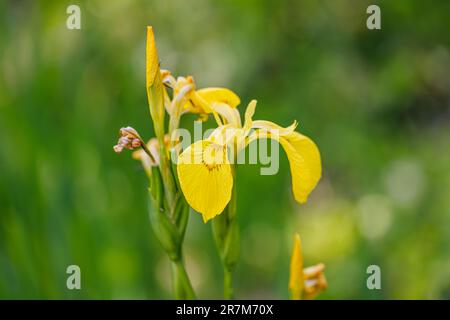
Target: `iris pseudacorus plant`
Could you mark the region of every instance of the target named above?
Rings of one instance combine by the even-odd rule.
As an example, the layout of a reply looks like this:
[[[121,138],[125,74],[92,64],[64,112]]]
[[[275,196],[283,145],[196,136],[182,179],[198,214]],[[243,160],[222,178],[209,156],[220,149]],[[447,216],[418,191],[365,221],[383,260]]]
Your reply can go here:
[[[125,149],[140,149],[133,153],[133,157],[141,161],[150,181],[149,191],[152,205],[150,212],[150,220],[155,233],[172,262],[174,291],[177,298],[194,298],[195,296],[183,263],[182,246],[189,213],[189,207],[201,214],[204,222],[212,221],[213,232],[224,270],[224,294],[227,299],[233,297],[232,275],[240,253],[239,232],[236,220],[236,158],[238,153],[243,150],[253,141],[260,139],[271,139],[277,141],[286,152],[292,177],[292,187],[295,200],[304,204],[321,177],[321,162],[319,150],[312,140],[296,131],[297,121],[287,127],[282,127],[270,121],[253,119],[257,100],[253,100],[248,104],[243,122],[237,109],[241,99],[231,90],[224,88],[197,88],[192,76],[174,78],[168,70],[161,70],[152,27],[147,28],[146,62],[146,86],[150,113],[156,137],[145,143],[135,129],[129,127],[121,128],[119,142],[114,148],[117,153]],[[186,113],[194,113],[199,115],[199,120],[206,121],[211,115],[217,126],[209,136],[182,149],[177,133],[181,116]],[[167,114],[170,121],[166,127],[165,120]]]

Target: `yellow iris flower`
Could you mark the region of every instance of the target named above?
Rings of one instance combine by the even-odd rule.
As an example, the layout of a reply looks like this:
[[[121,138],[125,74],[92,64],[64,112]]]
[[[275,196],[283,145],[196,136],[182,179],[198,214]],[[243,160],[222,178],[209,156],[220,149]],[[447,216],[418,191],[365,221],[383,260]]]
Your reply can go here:
[[[161,70],[161,75],[166,88],[172,88],[174,98],[170,99],[169,94],[164,89],[165,103],[165,108],[170,116],[169,131],[170,135],[178,126],[179,120],[182,114],[187,112],[199,114],[201,120],[206,120],[209,114],[213,113],[215,120],[220,122],[217,112],[210,106],[214,104],[226,104],[232,108],[236,108],[240,103],[239,97],[232,91],[226,88],[220,88],[216,87],[197,89],[194,80],[192,76],[174,78],[168,70]]]
[[[191,207],[202,214],[204,222],[206,222],[222,212],[230,200],[232,192],[233,178],[231,164],[228,158],[229,148],[233,150],[236,154],[251,142],[261,138],[267,138],[274,139],[280,143],[286,152],[290,165],[293,193],[296,200],[300,203],[306,202],[308,196],[315,187],[321,176],[321,162],[319,150],[313,141],[307,137],[295,131],[297,122],[286,128],[281,127],[270,121],[252,119],[256,108],[256,100],[252,100],[249,104],[245,113],[245,123],[241,126],[241,119],[238,110],[225,103],[212,103],[207,107],[220,116],[217,127],[207,139],[195,142],[183,151],[178,158],[177,172],[183,194]],[[210,97],[210,101],[218,101],[214,97]]]

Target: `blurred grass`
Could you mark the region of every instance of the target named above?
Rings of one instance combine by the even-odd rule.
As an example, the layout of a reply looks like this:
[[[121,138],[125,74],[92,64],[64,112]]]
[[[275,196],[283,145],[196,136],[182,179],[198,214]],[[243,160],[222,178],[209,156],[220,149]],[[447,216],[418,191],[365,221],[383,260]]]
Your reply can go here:
[[[306,206],[298,206],[292,200],[287,159],[283,156],[279,175],[259,176],[259,166],[241,166],[238,171],[238,211],[242,234],[242,259],[237,270],[236,288],[237,298],[287,298],[288,263],[293,232],[301,232],[307,265],[325,262],[329,288],[320,298],[401,299],[450,298],[450,166],[450,32],[446,15],[450,10],[450,2],[325,0],[281,1],[147,1],[78,1],[82,11],[82,30],[76,31],[65,28],[67,1],[0,1],[0,298],[171,298],[168,263],[151,231],[147,217],[147,182],[139,163],[126,156],[112,153],[119,127],[132,124],[146,138],[153,136],[144,88],[144,64],[145,26],[154,25],[163,67],[178,75],[192,74],[200,86],[227,86],[239,94],[244,105],[253,98],[259,99],[256,117],[287,125],[297,118],[300,131],[312,137],[320,147],[325,175]],[[185,247],[189,272],[201,298],[221,298],[221,273],[210,230],[196,213],[191,216]],[[65,268],[72,263],[82,267],[82,291],[67,291]],[[382,291],[369,291],[366,287],[366,267],[372,263],[382,266]],[[368,31],[365,26],[367,5],[380,4],[382,13],[382,31]],[[189,127],[191,118],[186,117],[182,124]]]

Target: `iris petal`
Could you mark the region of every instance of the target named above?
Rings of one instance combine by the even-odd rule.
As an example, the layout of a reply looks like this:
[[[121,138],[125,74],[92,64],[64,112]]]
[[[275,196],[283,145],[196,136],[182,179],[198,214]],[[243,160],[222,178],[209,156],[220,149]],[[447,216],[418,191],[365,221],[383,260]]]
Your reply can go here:
[[[241,120],[240,115],[237,109],[232,107],[225,103],[212,103],[212,108],[220,115],[225,119],[227,124],[230,124],[235,127],[240,128],[241,126]]]
[[[210,141],[205,140],[201,140],[188,147],[178,158],[177,172],[181,188],[186,200],[192,208],[202,214],[204,222],[206,222],[222,212],[230,200],[232,191],[233,179],[230,165],[227,158],[226,148],[215,144]]]
[[[292,178],[292,186],[295,199],[300,203],[306,202],[309,195],[316,186],[321,177],[322,170],[320,153],[315,143],[307,137],[297,132],[295,132],[285,137],[280,137],[280,142],[287,154],[289,160]]]
[[[259,129],[252,133],[248,138],[247,145],[256,139],[269,138],[276,140],[281,144],[287,155],[289,161],[292,180],[292,186],[294,197],[298,203],[305,203],[309,195],[317,184],[321,177],[321,159],[319,151],[315,143],[307,137],[295,131],[285,135],[280,135],[276,130],[268,131],[263,129]]]
[[[246,110],[245,113],[245,119],[244,126],[243,128],[246,135],[247,135],[252,126],[252,118],[255,112],[257,102],[256,100],[252,100],[248,105]]]
[[[269,131],[276,130],[277,134],[281,136],[285,136],[291,134],[296,128],[298,124],[295,120],[290,126],[285,128],[278,125],[270,121],[264,120],[254,120],[256,121],[252,121],[252,123],[251,127],[257,129],[263,129]]]
[[[232,91],[228,89],[224,88],[217,88],[213,87],[209,88],[197,89],[189,101],[184,105],[184,109],[186,109],[193,113],[211,113],[212,109],[207,106],[213,103],[224,103],[228,105],[232,108],[236,108],[240,103],[240,98]]]
[[[205,100],[210,103],[216,102],[225,103],[232,107],[232,108],[236,108],[240,103],[240,98],[232,91],[228,89],[224,88],[217,88],[211,87],[213,88],[205,88],[197,90],[197,93]]]

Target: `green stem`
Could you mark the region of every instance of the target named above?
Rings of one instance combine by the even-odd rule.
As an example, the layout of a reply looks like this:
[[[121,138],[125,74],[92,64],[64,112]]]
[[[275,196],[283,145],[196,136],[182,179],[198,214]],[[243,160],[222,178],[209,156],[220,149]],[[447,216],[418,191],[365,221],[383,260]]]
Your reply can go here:
[[[164,145],[160,145],[160,162],[159,166],[161,171],[162,179],[165,193],[169,208],[169,214],[172,219],[173,217],[175,206],[175,196],[177,191],[175,182],[172,174],[170,162],[171,161],[168,156],[167,151]]]
[[[227,245],[225,245],[226,249],[235,251],[236,249],[239,253],[239,241],[236,241],[237,233],[237,229],[236,212],[236,170],[235,166],[232,166],[232,171],[234,183],[233,185],[232,194],[230,201],[226,209],[227,221],[227,229],[228,237],[233,238],[227,240],[231,242]],[[224,279],[224,298],[228,300],[233,299],[233,271],[235,262],[232,263],[232,268],[229,264],[229,261],[223,261]],[[232,248],[226,248],[230,245],[234,247]],[[236,261],[234,257],[233,261]]]
[[[181,259],[172,261],[172,269],[173,287],[176,299],[181,300],[187,300],[185,299],[191,300],[196,299],[196,297],[190,281],[187,274],[184,264]]]
[[[233,280],[232,271],[225,267],[224,268],[224,298],[228,300],[234,299],[233,298]]]
[[[240,252],[239,233],[236,216],[236,182],[234,184],[230,201],[222,214],[213,219],[212,224],[213,234],[220,256],[224,274],[224,295],[225,299],[233,299],[233,272],[238,261]],[[235,167],[232,165],[232,172],[234,178],[235,176]]]

